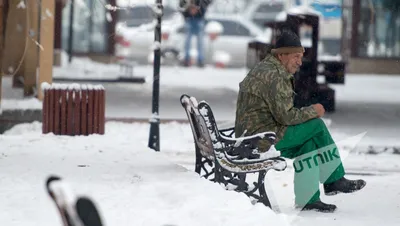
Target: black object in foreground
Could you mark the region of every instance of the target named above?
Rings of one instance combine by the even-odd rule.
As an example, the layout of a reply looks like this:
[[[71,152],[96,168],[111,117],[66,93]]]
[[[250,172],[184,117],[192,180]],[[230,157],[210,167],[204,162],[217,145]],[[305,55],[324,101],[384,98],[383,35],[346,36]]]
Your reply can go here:
[[[46,189],[49,195],[54,202],[58,210],[64,226],[103,226],[100,215],[96,207],[91,199],[87,197],[76,197],[69,188],[67,184],[60,177],[52,175],[47,178],[46,183]]]
[[[76,210],[78,214],[78,215],[85,226],[101,226],[102,224],[100,215],[96,207],[90,198],[86,197],[79,197],[76,203]]]

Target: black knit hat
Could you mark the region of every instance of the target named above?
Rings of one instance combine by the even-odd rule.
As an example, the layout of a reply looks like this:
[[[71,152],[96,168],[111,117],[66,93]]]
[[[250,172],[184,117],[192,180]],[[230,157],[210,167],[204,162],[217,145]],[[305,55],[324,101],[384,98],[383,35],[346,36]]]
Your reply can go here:
[[[301,42],[299,38],[294,32],[289,31],[285,30],[287,31],[283,31],[276,42],[275,46],[276,47],[271,50],[271,53],[275,53],[279,54],[284,53],[297,53],[299,52],[304,53],[304,49],[301,44]]]

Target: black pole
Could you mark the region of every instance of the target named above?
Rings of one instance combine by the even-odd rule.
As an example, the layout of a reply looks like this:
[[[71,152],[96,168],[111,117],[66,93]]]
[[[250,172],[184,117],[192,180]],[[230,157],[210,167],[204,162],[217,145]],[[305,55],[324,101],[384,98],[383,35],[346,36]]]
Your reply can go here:
[[[74,15],[74,0],[71,0],[70,7],[69,27],[69,31],[68,48],[68,53],[69,57],[68,60],[70,64],[72,60],[73,46],[73,33]]]
[[[89,52],[92,52],[92,39],[93,27],[93,23],[94,7],[94,2],[95,1],[91,0],[89,4],[90,14],[89,26],[88,30],[89,38],[88,36],[89,44]]]
[[[159,115],[159,90],[160,68],[160,61],[161,56],[160,45],[156,45],[156,47],[154,50],[153,74],[153,82],[152,105],[152,116],[150,122],[150,131],[148,147],[156,151],[160,151],[160,133],[159,126],[160,122]],[[162,5],[162,0],[156,0],[156,4],[157,12],[155,12],[157,19],[157,23],[155,29],[155,43],[161,43],[161,22],[163,6]]]

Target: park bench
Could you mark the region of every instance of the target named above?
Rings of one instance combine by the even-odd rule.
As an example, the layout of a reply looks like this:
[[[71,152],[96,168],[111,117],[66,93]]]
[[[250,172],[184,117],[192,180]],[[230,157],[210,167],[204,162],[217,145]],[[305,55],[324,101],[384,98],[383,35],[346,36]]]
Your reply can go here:
[[[226,189],[244,193],[254,201],[260,202],[269,207],[271,207],[269,199],[266,193],[264,181],[266,175],[269,170],[273,169],[277,171],[282,171],[286,169],[287,165],[286,161],[278,155],[276,151],[259,152],[257,145],[261,139],[267,139],[271,144],[275,144],[276,136],[275,132],[265,132],[249,136],[234,137],[234,127],[225,129],[219,129],[210,106],[206,101],[197,102],[196,98],[183,94],[180,99],[182,106],[185,110],[193,134],[195,146],[195,170],[200,176],[217,183],[223,184]],[[248,174],[258,174],[257,180],[251,185],[246,181]]]

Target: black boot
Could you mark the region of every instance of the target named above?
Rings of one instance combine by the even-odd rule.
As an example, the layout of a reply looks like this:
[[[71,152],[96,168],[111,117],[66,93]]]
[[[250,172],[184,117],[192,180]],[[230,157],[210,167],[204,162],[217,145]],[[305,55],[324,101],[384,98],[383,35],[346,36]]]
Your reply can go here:
[[[296,206],[296,208],[301,208],[301,211],[307,211],[314,210],[318,212],[332,213],[333,212],[337,209],[336,205],[331,204],[327,204],[319,200],[313,203],[307,204],[304,206]]]
[[[324,184],[324,187],[325,195],[330,196],[335,195],[339,193],[351,193],[362,189],[366,184],[367,183],[363,180],[349,180],[344,177],[342,177],[342,178],[332,183],[328,184]]]

